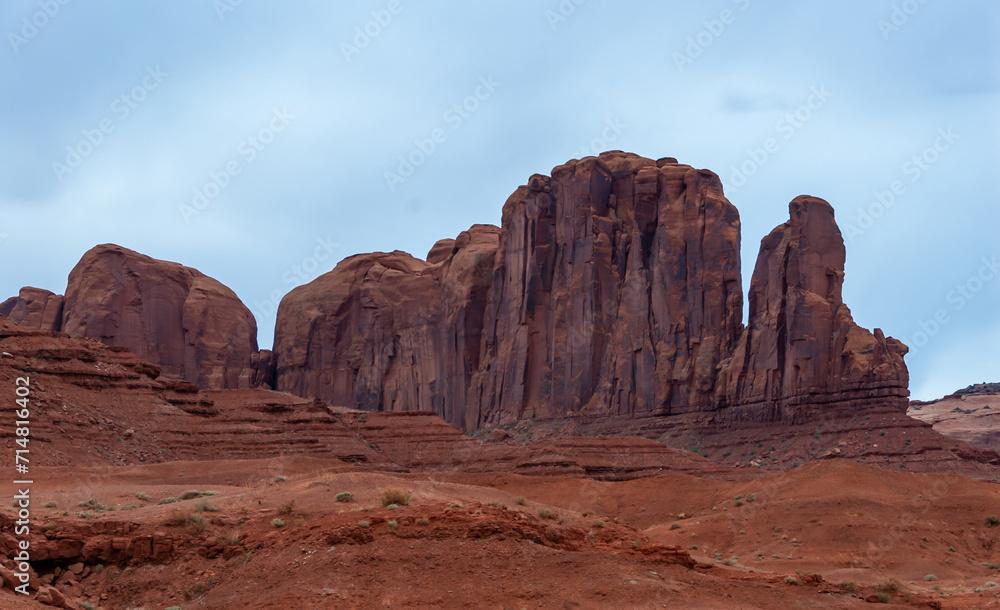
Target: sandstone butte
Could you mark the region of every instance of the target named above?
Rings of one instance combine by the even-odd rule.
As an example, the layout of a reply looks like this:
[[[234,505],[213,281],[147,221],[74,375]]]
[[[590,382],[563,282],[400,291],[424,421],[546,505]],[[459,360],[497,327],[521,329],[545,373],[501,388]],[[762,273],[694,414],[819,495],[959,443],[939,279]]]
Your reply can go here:
[[[616,150],[555,167],[551,176],[533,175],[503,206],[501,227],[475,225],[455,238],[437,241],[424,261],[400,251],[349,256],[331,271],[288,293],[278,307],[274,351],[257,350],[255,319],[230,289],[193,269],[150,258],[117,246],[101,245],[88,252],[70,274],[65,298],[31,287],[0,305],[0,312],[28,328],[60,331],[127,348],[160,367],[164,376],[187,380],[203,389],[267,387],[336,406],[378,411],[432,411],[461,430],[498,428],[524,421],[631,422],[693,414],[721,424],[814,421],[825,413],[875,408],[906,413],[908,379],[902,342],[856,326],[842,298],[845,246],[829,203],[806,195],[790,202],[790,219],[763,239],[749,290],[749,324],[743,325],[739,211],[726,199],[718,176],[665,158],[656,161]]]
[[[86,253],[70,273],[65,297],[34,288],[23,288],[18,296],[0,304],[0,311],[18,324],[33,329],[59,331],[74,336],[96,339],[109,346],[128,348],[140,357],[159,366],[165,376],[188,381],[206,389],[234,389],[251,387],[251,359],[257,351],[255,321],[250,311],[228,287],[196,270],[174,263],[154,259],[119,246],[107,244],[97,246]]]

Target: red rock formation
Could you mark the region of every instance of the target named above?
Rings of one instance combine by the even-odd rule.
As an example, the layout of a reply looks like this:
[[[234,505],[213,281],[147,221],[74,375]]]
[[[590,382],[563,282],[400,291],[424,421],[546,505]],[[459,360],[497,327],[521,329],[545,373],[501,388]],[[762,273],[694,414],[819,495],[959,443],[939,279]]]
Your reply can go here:
[[[458,427],[477,425],[466,419],[466,392],[472,376],[479,366],[483,314],[492,277],[493,261],[499,231],[494,226],[476,225],[453,240],[437,242],[426,263],[401,251],[353,256],[341,262],[334,270],[286,294],[279,307],[275,333],[276,389],[342,406],[355,406],[369,410],[433,410]]]
[[[751,283],[749,322],[731,359],[722,364],[717,394],[726,419],[764,421],[793,420],[801,405],[882,399],[895,403],[906,412],[908,376],[903,357],[908,350],[900,341],[857,327],[841,297],[846,253],[843,238],[835,221],[833,207],[821,199],[801,195],[790,203],[790,220],[764,238]]]
[[[739,334],[742,311],[740,264],[740,224],[738,212],[723,195],[717,175],[664,159],[657,161],[615,151],[554,168],[551,177],[536,175],[510,197],[504,207],[501,237],[485,326],[485,353],[488,363],[476,380],[481,422],[497,426],[524,418],[553,418],[578,415],[631,418],[713,409],[717,364],[730,354]]]
[[[0,304],[0,313],[21,326],[27,328],[50,331],[59,331],[61,328],[64,298],[47,290],[30,287],[23,287],[19,292],[18,297],[13,297]]]
[[[256,323],[249,310],[229,288],[194,269],[174,263],[157,260],[115,245],[100,245],[86,253],[70,274],[66,293],[62,330],[68,334],[94,338],[108,345],[127,347],[143,358],[160,366],[164,375],[189,381],[204,389],[245,388],[250,386],[251,356],[256,350]]]

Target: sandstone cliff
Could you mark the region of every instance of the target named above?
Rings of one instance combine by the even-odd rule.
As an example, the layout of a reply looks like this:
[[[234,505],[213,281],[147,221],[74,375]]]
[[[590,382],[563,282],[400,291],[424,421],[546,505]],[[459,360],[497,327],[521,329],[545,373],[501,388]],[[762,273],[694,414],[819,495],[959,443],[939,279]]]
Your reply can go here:
[[[342,406],[355,406],[366,410],[433,411],[457,427],[475,427],[476,421],[466,421],[467,389],[480,364],[482,322],[494,264],[499,229],[479,224],[452,240],[438,241],[425,262],[403,252],[364,254],[345,259],[332,271],[286,294],[279,307],[275,332],[276,389]]]
[[[500,230],[478,226],[455,241],[438,241],[425,262],[401,252],[355,256],[310,284],[291,291],[279,307],[275,351],[277,389],[368,410],[432,410],[463,429],[505,426],[524,420],[574,418],[584,423],[701,413],[713,415],[716,422],[801,422],[830,405],[863,409],[867,400],[905,412],[908,380],[902,343],[856,326],[842,298],[845,247],[829,203],[805,196],[790,203],[791,219],[763,240],[751,286],[749,327],[743,328],[739,213],[725,197],[717,175],[664,158],[657,161],[615,151],[556,167],[550,176],[535,175],[505,202]]]
[[[842,299],[846,250],[829,202],[803,195],[790,202],[790,219],[762,240],[749,294],[749,322],[731,359],[722,364],[717,394],[721,408],[730,407],[729,418],[762,421],[796,418],[797,405],[819,405],[843,401],[884,399],[895,403],[905,413],[908,377],[903,357],[908,350],[900,341],[885,337],[879,328],[873,333],[856,325]]]
[[[70,273],[63,312],[62,331],[71,335],[94,338],[109,346],[127,347],[144,359],[159,365],[164,376],[187,380],[204,389],[250,388],[251,356],[256,350],[256,323],[249,310],[229,288],[194,269],[175,263],[157,260],[115,245],[100,245],[87,252]]]
[[[482,423],[499,425],[525,418],[549,418],[580,415],[634,417],[714,409],[714,390],[718,363],[731,352],[741,324],[740,225],[738,211],[725,198],[717,176],[664,158],[657,162],[630,154],[608,153],[556,167],[550,177],[537,175],[513,194],[504,207],[501,237],[485,325],[485,367],[476,380]]]
[[[30,287],[24,287],[19,291],[19,295],[6,300],[0,306],[0,315],[5,315],[12,321],[25,328],[50,331],[57,331],[61,329],[64,299],[62,295],[57,295],[47,290]]]

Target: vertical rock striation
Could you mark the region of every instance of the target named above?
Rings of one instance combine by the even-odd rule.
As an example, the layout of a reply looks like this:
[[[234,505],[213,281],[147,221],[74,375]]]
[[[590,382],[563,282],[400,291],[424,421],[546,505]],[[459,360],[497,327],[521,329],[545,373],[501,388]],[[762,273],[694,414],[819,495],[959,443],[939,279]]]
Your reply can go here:
[[[286,295],[279,306],[275,335],[276,389],[342,406],[353,406],[370,410],[404,411],[431,410],[458,427],[475,426],[476,421],[466,421],[467,390],[472,376],[479,366],[483,315],[491,280],[499,230],[494,226],[476,225],[453,240],[442,240],[433,247],[426,262],[403,252],[365,254],[347,258],[330,272]]]
[[[551,177],[536,175],[510,197],[504,207],[500,243],[485,325],[485,356],[488,364],[477,378],[477,395],[484,424],[499,425],[525,418],[552,418],[569,416],[640,417],[713,409],[717,365],[733,349],[742,321],[739,212],[725,199],[717,175],[664,159],[657,162],[634,155],[617,152],[570,162],[554,169]]]
[[[908,350],[898,339],[886,338],[879,328],[872,333],[856,325],[842,296],[846,252],[843,237],[836,223],[833,207],[821,199],[801,195],[789,204],[790,219],[762,240],[749,291],[749,321],[731,358],[722,364],[717,396],[729,419],[766,421],[794,419],[801,406],[860,400],[887,399],[898,403],[905,413],[908,393],[908,374],[903,357]]]

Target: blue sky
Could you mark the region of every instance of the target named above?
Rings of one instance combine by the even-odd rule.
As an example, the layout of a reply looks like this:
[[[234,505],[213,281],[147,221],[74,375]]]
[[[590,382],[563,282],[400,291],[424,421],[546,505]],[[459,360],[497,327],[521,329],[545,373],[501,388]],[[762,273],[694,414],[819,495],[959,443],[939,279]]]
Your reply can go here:
[[[803,193],[831,201],[849,245],[845,297],[859,324],[920,345],[908,359],[915,398],[934,398],[974,382],[1000,381],[1000,213],[996,175],[1000,165],[1000,4],[988,1],[652,2],[545,1],[465,2],[277,2],[222,0],[156,2],[6,1],[0,8],[0,68],[4,77],[0,129],[0,299],[29,284],[62,293],[70,269],[87,249],[107,241],[196,268],[232,287],[257,316],[262,347],[271,344],[277,298],[355,252],[402,249],[422,258],[437,238],[452,237],[474,223],[499,223],[502,202],[529,176],[583,155],[618,148],[654,158],[669,156],[719,174],[742,217],[745,289],[762,237],[787,218],[787,202]],[[419,164],[401,168],[401,156]]]

